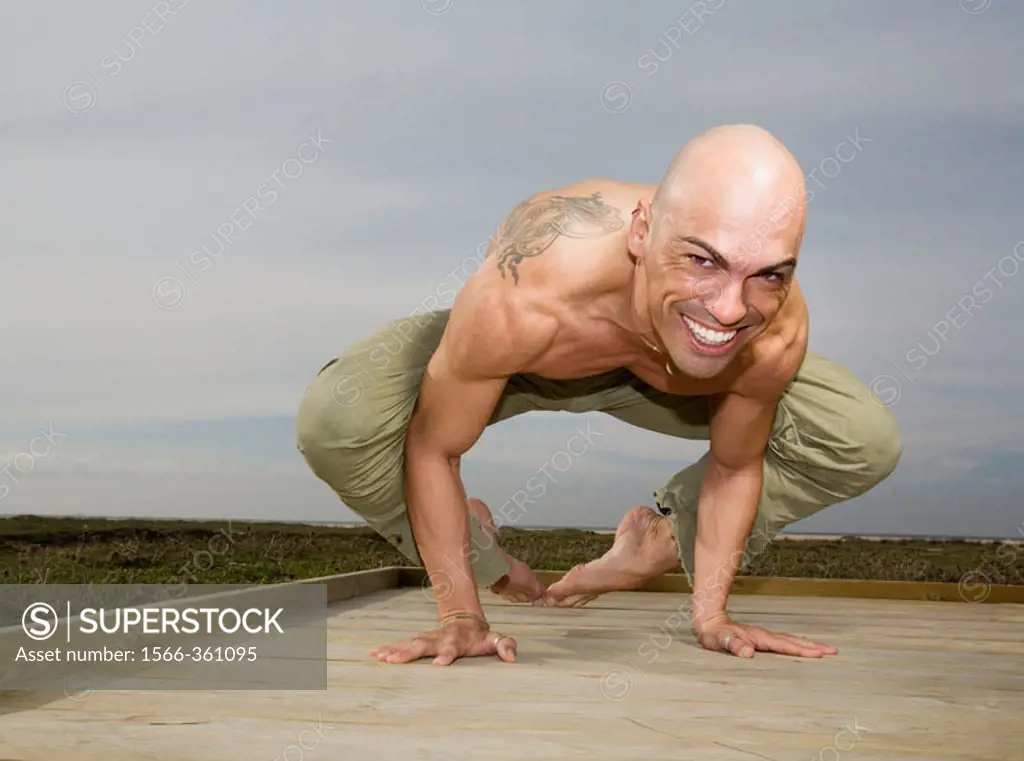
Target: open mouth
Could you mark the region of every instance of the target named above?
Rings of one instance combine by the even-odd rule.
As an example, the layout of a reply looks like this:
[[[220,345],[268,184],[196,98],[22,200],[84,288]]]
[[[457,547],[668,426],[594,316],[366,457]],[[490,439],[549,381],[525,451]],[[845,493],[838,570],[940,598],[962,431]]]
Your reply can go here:
[[[715,330],[701,324],[684,315],[680,315],[695,348],[702,353],[717,355],[727,353],[731,347],[735,344],[742,329],[735,329],[727,331]]]

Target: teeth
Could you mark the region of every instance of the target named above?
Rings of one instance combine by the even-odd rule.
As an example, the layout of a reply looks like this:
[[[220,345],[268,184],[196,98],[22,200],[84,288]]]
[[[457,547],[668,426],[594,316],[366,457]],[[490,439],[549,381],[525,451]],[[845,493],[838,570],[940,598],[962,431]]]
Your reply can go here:
[[[722,332],[709,329],[699,324],[684,315],[682,318],[685,323],[690,329],[702,342],[710,344],[723,344],[729,341],[737,334],[737,330]]]

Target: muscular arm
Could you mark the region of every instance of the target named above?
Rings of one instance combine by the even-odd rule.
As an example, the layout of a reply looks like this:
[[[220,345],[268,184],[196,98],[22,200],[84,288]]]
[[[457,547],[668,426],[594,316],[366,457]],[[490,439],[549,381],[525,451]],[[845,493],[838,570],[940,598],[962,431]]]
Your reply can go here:
[[[694,562],[693,626],[699,629],[702,622],[724,613],[728,596],[743,555],[743,551],[757,512],[763,480],[763,459],[772,428],[777,406],[777,397],[770,395],[751,397],[730,393],[714,399],[710,426],[711,456],[702,484],[698,510],[698,522]]]
[[[733,391],[711,398],[710,443],[710,460],[703,479],[698,504],[698,521],[694,560],[693,625],[699,630],[701,622],[723,615],[735,576],[739,568],[758,509],[763,482],[764,458],[773,427],[779,401],[800,367],[807,350],[808,325],[802,297],[795,280],[780,316],[780,330],[773,336],[765,336],[754,350],[754,362],[748,371],[734,382]]]
[[[778,403],[806,351],[806,332],[801,329],[782,355],[772,357],[757,370],[757,380],[713,400],[711,428],[711,457],[702,485],[699,503],[695,558],[692,627],[703,647],[750,659],[757,650],[806,657],[820,657],[838,653],[834,647],[761,627],[744,625],[732,620],[726,611],[726,602],[745,550],[745,543],[757,513],[763,482],[764,456],[772,431]]]
[[[435,587],[451,588],[451,594],[438,599],[439,615],[455,611],[467,611],[483,616],[469,557],[469,522],[465,491],[457,467],[460,458],[479,438],[505,384],[505,379],[473,377],[455,367],[449,349],[441,348],[428,365],[421,389],[421,395],[408,432],[405,451],[406,497],[409,518],[421,558]]]
[[[539,321],[509,316],[513,308],[506,297],[471,283],[457,297],[443,338],[427,367],[406,440],[405,483],[408,514],[421,559],[430,577],[451,592],[438,601],[440,615],[463,610],[482,616],[482,609],[470,559],[468,506],[458,467],[462,455],[478,440],[488,422],[509,378],[545,343],[538,336]]]

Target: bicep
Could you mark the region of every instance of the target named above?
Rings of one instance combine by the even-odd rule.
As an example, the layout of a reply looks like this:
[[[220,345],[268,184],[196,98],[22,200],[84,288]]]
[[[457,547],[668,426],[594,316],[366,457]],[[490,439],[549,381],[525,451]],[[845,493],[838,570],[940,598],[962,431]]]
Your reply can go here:
[[[505,283],[478,277],[469,281],[457,295],[439,345],[428,363],[421,383],[419,397],[408,432],[414,444],[451,458],[461,456],[479,439],[494,413],[510,377],[526,368],[532,360],[551,345],[557,326],[547,315],[539,314],[531,301]]]
[[[441,341],[426,367],[409,431],[413,444],[453,459],[463,454],[479,439],[492,416],[510,377],[528,360],[534,342],[509,320],[509,307],[498,293],[471,282],[457,296]]]
[[[758,398],[729,393],[713,399],[710,426],[710,446],[712,457],[715,463],[730,470],[742,470],[761,466],[774,423],[778,402],[777,398]]]
[[[452,458],[462,455],[480,438],[493,413],[507,382],[507,378],[481,377],[460,367],[449,344],[443,340],[428,364],[422,380],[419,395],[408,433],[413,442],[440,455]]]

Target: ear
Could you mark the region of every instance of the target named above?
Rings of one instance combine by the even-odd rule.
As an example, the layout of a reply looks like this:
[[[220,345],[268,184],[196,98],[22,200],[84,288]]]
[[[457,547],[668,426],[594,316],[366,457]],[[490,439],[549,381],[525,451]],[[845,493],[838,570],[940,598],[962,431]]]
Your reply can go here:
[[[650,203],[648,199],[640,199],[632,213],[628,242],[629,253],[634,257],[641,258],[645,252],[645,241],[650,234]]]

